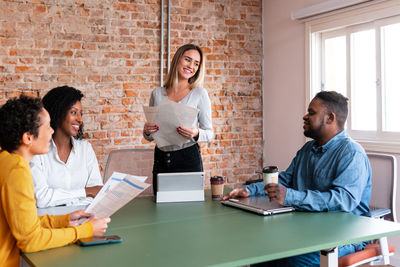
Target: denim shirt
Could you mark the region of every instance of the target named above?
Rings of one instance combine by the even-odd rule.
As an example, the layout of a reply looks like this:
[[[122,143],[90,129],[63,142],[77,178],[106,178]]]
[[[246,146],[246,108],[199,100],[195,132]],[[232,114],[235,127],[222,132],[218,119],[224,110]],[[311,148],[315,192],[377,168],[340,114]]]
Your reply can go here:
[[[310,211],[340,211],[347,212],[359,215],[369,212],[369,203],[371,192],[371,167],[367,156],[363,148],[349,137],[342,131],[322,146],[318,147],[315,140],[309,141],[299,150],[286,171],[282,171],[279,175],[279,183],[285,186],[287,190],[284,202],[284,206],[292,206],[299,210]],[[250,195],[265,195],[263,182],[258,182],[244,187],[250,191]]]

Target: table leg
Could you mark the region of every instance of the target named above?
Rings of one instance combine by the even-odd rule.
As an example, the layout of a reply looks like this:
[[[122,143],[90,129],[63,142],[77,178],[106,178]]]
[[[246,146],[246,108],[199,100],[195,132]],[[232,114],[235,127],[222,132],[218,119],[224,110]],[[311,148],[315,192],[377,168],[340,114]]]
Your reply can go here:
[[[320,266],[323,267],[337,267],[338,265],[338,249],[337,247],[332,249],[322,250],[320,252]]]
[[[390,263],[389,256],[389,251],[388,246],[387,237],[381,237],[383,238],[379,238],[380,247],[381,249],[381,253],[383,257],[383,264],[385,264],[385,265]]]

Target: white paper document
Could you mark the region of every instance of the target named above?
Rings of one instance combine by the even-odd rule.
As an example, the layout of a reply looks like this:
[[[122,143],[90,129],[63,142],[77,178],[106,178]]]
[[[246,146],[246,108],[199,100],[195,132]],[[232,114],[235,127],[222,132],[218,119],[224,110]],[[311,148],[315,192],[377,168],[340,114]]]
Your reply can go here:
[[[146,121],[150,123],[155,123],[155,119],[158,112],[159,108],[158,106],[143,106],[144,114],[145,112]]]
[[[192,127],[199,110],[195,108],[166,99],[162,102],[157,111],[147,109],[150,107],[143,107],[147,121],[157,124],[159,126],[159,130],[151,135],[156,141],[158,147],[163,147],[173,145],[181,146],[186,143],[190,141],[186,138],[182,136],[176,131],[179,126],[190,128],[188,127]],[[154,118],[154,122],[150,121],[149,120]],[[155,112],[156,114],[155,118],[153,116]]]
[[[103,187],[99,192],[91,204],[87,207],[85,211],[89,213],[93,213],[95,217],[105,218],[109,217],[151,185],[144,182],[147,178],[146,176],[136,176],[115,172],[114,172]],[[90,219],[81,219],[78,224],[82,224]]]

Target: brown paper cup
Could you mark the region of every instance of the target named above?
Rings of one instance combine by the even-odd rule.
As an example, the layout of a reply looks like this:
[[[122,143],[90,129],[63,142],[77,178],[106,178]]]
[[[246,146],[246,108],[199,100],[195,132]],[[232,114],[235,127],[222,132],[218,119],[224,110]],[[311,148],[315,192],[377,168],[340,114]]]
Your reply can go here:
[[[221,176],[212,176],[210,180],[211,185],[212,197],[213,200],[218,200],[222,198],[223,197],[224,181],[223,177]]]

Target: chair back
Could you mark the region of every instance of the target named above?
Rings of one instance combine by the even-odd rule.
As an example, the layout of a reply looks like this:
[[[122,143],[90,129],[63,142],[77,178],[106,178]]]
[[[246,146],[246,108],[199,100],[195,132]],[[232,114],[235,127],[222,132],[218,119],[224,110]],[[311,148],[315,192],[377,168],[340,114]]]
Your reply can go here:
[[[373,153],[367,153],[371,165],[372,171],[372,180],[371,178],[372,185],[371,198],[369,206],[371,210],[380,209],[391,209],[392,213],[384,217],[389,220],[396,222],[396,209],[395,205],[396,201],[397,168],[397,163],[396,159],[393,155]]]
[[[154,157],[154,149],[135,148],[133,149],[123,149],[113,150],[109,153],[106,164],[103,177],[104,184],[114,171],[133,175],[142,176],[148,176],[146,183],[152,183],[152,173]],[[153,195],[153,190],[151,185],[150,187],[140,194],[140,196],[149,196]]]

